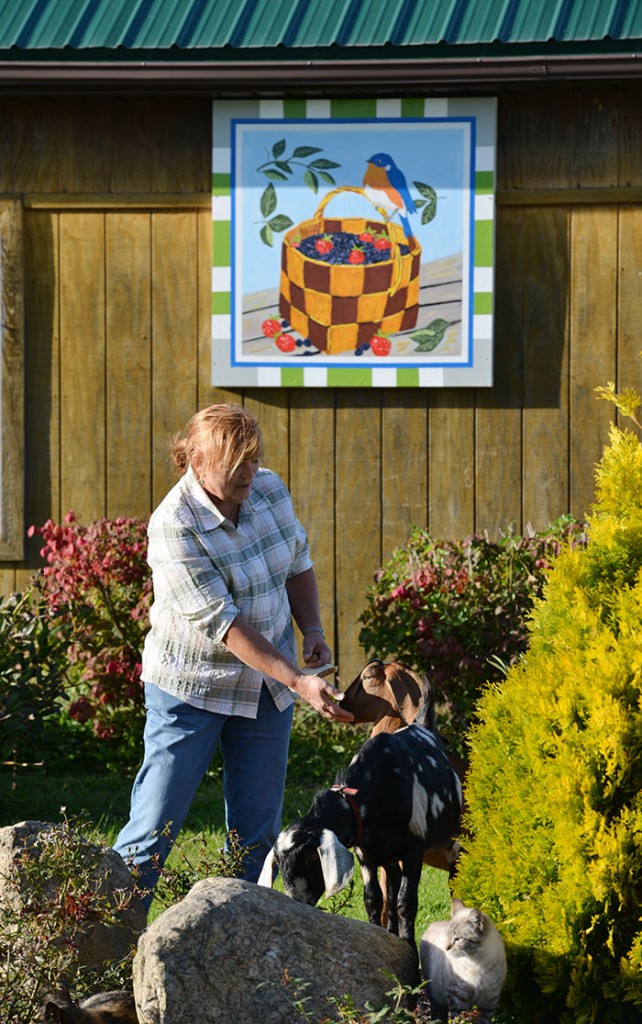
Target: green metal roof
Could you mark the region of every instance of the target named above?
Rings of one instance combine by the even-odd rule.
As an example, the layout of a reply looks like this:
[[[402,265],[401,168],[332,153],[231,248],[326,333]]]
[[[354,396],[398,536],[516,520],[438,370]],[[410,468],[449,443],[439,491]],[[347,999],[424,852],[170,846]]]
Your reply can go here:
[[[0,51],[2,60],[68,59],[101,54],[108,60],[133,60],[139,53],[182,61],[188,56],[238,60],[249,51],[278,51],[279,60],[298,60],[307,52],[323,53],[331,50],[335,57],[354,58],[364,51],[385,49],[412,56],[412,48],[438,47],[441,56],[481,47],[509,53],[573,48],[637,51],[642,37],[642,0],[0,0]]]

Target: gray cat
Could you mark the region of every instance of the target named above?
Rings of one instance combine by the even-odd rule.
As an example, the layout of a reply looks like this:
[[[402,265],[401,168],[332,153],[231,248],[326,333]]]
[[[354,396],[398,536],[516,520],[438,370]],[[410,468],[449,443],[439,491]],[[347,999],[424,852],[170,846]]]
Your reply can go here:
[[[478,909],[467,907],[460,899],[453,899],[451,920],[432,923],[423,934],[420,944],[420,958],[430,1000],[432,1017],[437,1020],[448,1021],[448,1015],[478,1007],[480,1024],[490,1024],[506,975],[506,958],[502,939],[490,919]]]

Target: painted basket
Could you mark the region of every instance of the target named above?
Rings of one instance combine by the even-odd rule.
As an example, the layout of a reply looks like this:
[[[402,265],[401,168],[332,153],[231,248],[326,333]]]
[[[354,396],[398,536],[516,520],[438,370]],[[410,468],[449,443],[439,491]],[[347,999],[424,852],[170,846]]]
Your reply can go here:
[[[301,336],[330,355],[352,350],[368,341],[378,330],[390,334],[413,329],[417,322],[419,302],[419,279],[421,248],[416,241],[408,254],[402,254],[399,245],[408,242],[402,228],[388,220],[378,221],[367,218],[350,218],[332,219],[324,216],[327,203],[339,193],[350,192],[366,196],[362,188],[341,187],[331,191],[322,200],[313,218],[290,229],[283,238],[279,309],[281,314]],[[329,264],[306,256],[293,244],[312,235],[345,232],[359,234],[365,231],[375,234],[387,233],[391,246],[391,259],[374,264]]]

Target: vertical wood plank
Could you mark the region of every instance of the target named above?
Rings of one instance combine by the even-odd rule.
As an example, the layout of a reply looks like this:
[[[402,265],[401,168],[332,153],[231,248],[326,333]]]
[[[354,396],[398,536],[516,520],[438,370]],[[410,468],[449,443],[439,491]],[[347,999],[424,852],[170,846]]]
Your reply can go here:
[[[386,560],[395,548],[405,543],[414,526],[427,526],[428,510],[428,473],[427,442],[428,424],[427,397],[424,391],[389,391],[382,394],[382,561]]]
[[[358,640],[360,627],[358,619],[365,606],[365,592],[381,562],[381,482],[380,478],[381,434],[380,396],[374,391],[345,389],[338,392],[336,400],[336,504],[335,509],[336,531],[336,573],[338,641],[335,653],[343,679],[351,680],[363,666],[364,652]]]
[[[290,429],[290,488],[296,513],[307,533],[319,589],[321,614],[328,642],[334,653],[336,649],[335,608],[335,540],[334,520],[336,500],[334,474],[335,446],[334,405],[332,392],[314,391],[310,389],[297,389],[291,395]]]
[[[57,213],[27,211],[24,218],[25,234],[25,423],[25,526],[43,524],[49,517],[59,522],[61,517],[60,470],[61,453],[60,434],[60,296],[56,275],[59,264],[59,217]],[[39,564],[39,538],[31,538],[26,545],[26,566],[32,568]]]
[[[264,465],[279,475],[286,485],[290,488],[289,415],[289,391],[285,389],[253,389],[247,391],[244,406],[257,417],[262,432],[264,449]]]
[[[63,129],[65,144],[60,147],[60,182],[68,191],[116,191],[189,192],[208,191],[210,185],[211,143],[211,106],[208,98],[164,97],[129,98],[126,107],[109,97],[77,97],[52,100],[51,114]]]
[[[196,410],[198,389],[198,283],[196,214],[191,211],[156,212],[152,216],[152,316],[153,332],[152,355],[152,505],[156,506],[176,481],[169,455],[169,443],[177,431],[181,430]]]
[[[571,274],[570,385],[570,501],[572,514],[577,518],[584,518],[594,500],[594,470],[607,441],[611,414],[608,403],[596,400],[594,388],[616,378],[616,317],[617,301],[616,286],[618,213],[615,207],[573,210],[571,225],[572,265]]]
[[[3,134],[10,142],[9,160],[11,168],[12,190],[18,192],[57,192],[69,186],[60,179],[59,160],[61,149],[61,137],[64,132],[64,101],[52,101],[44,97],[13,97],[7,110],[8,120],[3,122]]]
[[[475,529],[475,392],[469,389],[445,389],[441,391],[431,390],[430,395],[428,449],[429,475],[429,514],[428,527],[433,536],[441,538],[464,537]]]
[[[626,206],[619,211],[619,254],[617,348],[617,389],[633,388],[642,394],[642,333],[640,327],[642,323],[642,209]],[[623,419],[619,421],[623,427],[630,427],[630,421]],[[612,407],[611,414],[613,419],[616,411]]]
[[[619,91],[616,106],[618,121],[617,141],[618,165],[617,184],[621,186],[639,186],[642,182],[642,106],[640,102],[640,93],[638,89],[628,88]]]
[[[150,121],[153,125],[154,144],[157,158],[152,160],[151,173],[151,191],[156,192],[209,192],[211,187],[211,102],[207,96],[195,98],[173,97],[165,95],[157,101],[150,113]]]
[[[475,529],[479,532],[486,531],[495,539],[511,525],[520,531],[522,518],[521,495],[522,463],[521,436],[523,340],[525,326],[522,319],[523,298],[522,291],[524,252],[522,241],[522,218],[519,211],[503,210],[498,219],[493,387],[489,389],[479,388],[476,399],[475,504]]]
[[[569,145],[559,145],[559,139],[567,139],[570,128],[569,119],[569,104],[574,90],[557,88],[535,91],[526,88],[513,90],[498,106],[498,189],[539,188],[544,181],[550,187],[569,187],[573,176],[573,166]]]
[[[62,515],[73,509],[85,523],[105,515],[105,313],[104,214],[68,213],[60,216],[60,268],[61,394],[61,497]]]
[[[15,135],[12,131],[3,130],[0,134],[0,193],[10,193],[14,191],[14,159]],[[10,98],[2,97],[0,101],[0,125],[10,125],[15,105]]]
[[[150,192],[154,165],[165,157],[158,150],[158,135],[156,131],[150,132],[150,128],[158,115],[158,102],[155,98],[129,96],[126,104],[115,104],[109,101],[102,106],[101,112],[104,119],[105,131],[110,143],[105,172],[106,190],[113,192]],[[89,124],[86,129],[92,130]]]
[[[546,208],[524,211],[522,232],[523,248],[528,257],[524,262],[524,365],[523,472],[524,529],[529,522],[535,530],[545,529],[554,519],[569,511],[569,409],[568,386],[569,330],[569,211],[563,208]]]
[[[106,226],[106,310],[107,332],[106,367],[106,515],[111,518],[123,515],[143,517],[149,515],[151,503],[151,250],[151,218],[149,214],[125,212],[108,214]]]
[[[59,127],[60,141],[57,152],[61,187],[64,191],[82,193],[99,191],[99,182],[105,190],[113,145],[113,126],[105,115],[110,108],[108,99],[92,96],[72,95],[67,97],[63,108],[58,99],[52,109]]]
[[[0,559],[22,561],[24,554],[25,535],[24,524],[24,433],[24,383],[25,361],[24,330],[24,233],[21,201],[14,199],[0,203],[0,253],[2,260],[0,279],[0,310],[2,317],[0,333],[0,448],[1,454],[0,471]]]
[[[607,98],[602,90],[573,89],[570,101],[564,96],[566,131],[560,123],[560,132],[555,143],[550,136],[549,149],[559,146],[559,139],[564,138],[568,139],[571,163],[571,174],[569,185],[573,187],[609,187],[618,181],[618,166],[619,130],[618,104],[613,101],[612,95]],[[596,153],[600,153],[600,158],[596,160]]]
[[[209,208],[196,213],[197,242],[198,248],[197,257],[198,261],[197,284],[198,291],[197,304],[198,328],[198,398],[197,403],[199,409],[219,401],[232,400],[215,397],[215,391],[212,386],[211,377],[212,346],[211,339],[212,249],[213,240],[211,212]]]
[[[513,188],[613,186],[618,180],[617,160],[620,142],[618,109],[619,103],[614,94],[601,89],[578,89],[574,86],[561,86],[546,90],[516,89],[500,101],[498,111],[498,188]],[[636,89],[636,102],[639,108],[639,94]]]
[[[0,601],[7,596],[21,589],[26,584],[30,574],[29,574],[17,580],[16,571],[12,566],[0,567]]]

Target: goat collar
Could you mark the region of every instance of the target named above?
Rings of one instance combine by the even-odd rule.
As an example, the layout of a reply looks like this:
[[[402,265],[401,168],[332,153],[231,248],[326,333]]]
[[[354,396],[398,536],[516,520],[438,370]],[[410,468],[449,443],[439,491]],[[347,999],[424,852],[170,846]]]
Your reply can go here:
[[[345,797],[352,809],[356,818],[357,826],[356,836],[352,845],[357,845],[361,839],[363,831],[361,814],[355,798],[359,791],[356,789],[336,784],[331,787],[332,791],[338,792]]]

